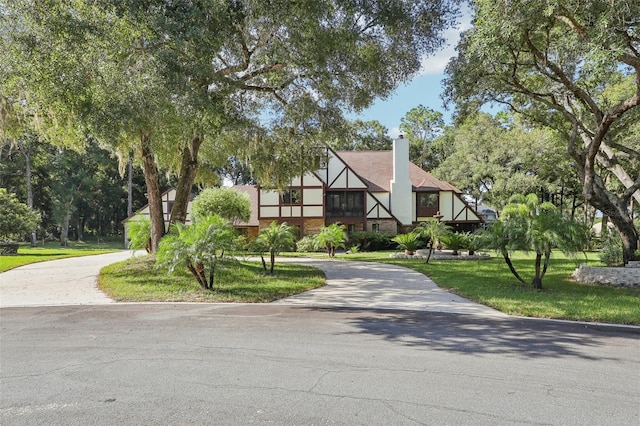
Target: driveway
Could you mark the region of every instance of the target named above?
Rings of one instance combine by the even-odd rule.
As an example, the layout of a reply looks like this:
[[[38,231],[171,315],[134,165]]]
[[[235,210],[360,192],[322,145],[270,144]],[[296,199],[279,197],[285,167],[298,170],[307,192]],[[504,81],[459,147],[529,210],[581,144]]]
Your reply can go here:
[[[440,288],[431,280],[424,275],[403,267],[369,262],[350,262],[333,259],[281,258],[277,262],[294,262],[316,267],[326,274],[326,286],[274,302],[275,304],[322,307],[342,307],[425,311],[498,316],[506,316],[500,312],[465,299]],[[97,288],[97,276],[101,268],[109,264],[123,260],[132,256],[131,250],[116,253],[56,260],[23,266],[0,274],[0,307],[75,305],[99,305],[115,303]]]
[[[290,258],[277,261],[295,262],[315,267],[323,271],[327,279],[326,286],[276,301],[275,304],[322,307],[346,307],[376,309],[408,310],[498,316],[506,317],[506,315],[498,311],[468,300],[438,287],[431,279],[422,274],[400,266],[370,262],[344,261],[333,259],[324,259]]]
[[[48,306],[65,305],[91,305],[112,303],[114,302],[97,288],[97,277],[101,268],[105,266],[131,257],[133,252],[129,251],[122,251],[114,253],[62,259],[31,264],[0,273],[0,307]]]

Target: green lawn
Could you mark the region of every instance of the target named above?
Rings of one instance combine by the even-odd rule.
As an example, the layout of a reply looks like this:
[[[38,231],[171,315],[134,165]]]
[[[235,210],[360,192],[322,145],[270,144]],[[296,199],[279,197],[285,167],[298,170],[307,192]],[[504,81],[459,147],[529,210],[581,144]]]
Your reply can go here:
[[[154,269],[154,256],[144,256],[109,265],[101,270],[98,287],[116,301],[129,302],[150,301],[161,302],[269,302],[325,285],[325,275],[317,269],[294,264],[276,263],[274,276],[265,275],[260,262],[240,261],[227,268],[219,269],[216,273],[215,292],[202,289],[188,272],[184,271],[169,275],[166,271]]]
[[[17,255],[0,256],[0,272],[2,272],[21,266],[33,263],[63,258],[84,256],[107,253],[121,250],[123,245],[122,241],[112,242],[91,243],[71,242],[68,247],[62,247],[57,243],[47,243],[43,246],[33,248],[28,245],[20,245]]]
[[[596,322],[640,325],[640,289],[619,288],[581,284],[574,281],[569,277],[578,264],[586,262],[584,256],[573,259],[568,258],[559,253],[553,253],[550,267],[544,278],[542,291],[520,285],[510,272],[503,259],[495,256],[491,260],[471,261],[446,261],[431,260],[428,265],[422,260],[391,259],[388,252],[345,254],[341,259],[372,261],[401,265],[425,274],[435,281],[438,285],[466,298],[473,300],[511,315]],[[517,252],[514,257],[514,264],[525,280],[533,276],[533,255]],[[598,265],[597,254],[588,253],[589,264]]]

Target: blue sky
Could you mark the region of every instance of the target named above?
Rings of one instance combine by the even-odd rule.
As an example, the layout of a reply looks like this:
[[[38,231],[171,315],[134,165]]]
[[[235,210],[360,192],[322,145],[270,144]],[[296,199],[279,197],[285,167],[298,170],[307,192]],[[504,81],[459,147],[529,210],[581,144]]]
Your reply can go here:
[[[376,120],[383,124],[389,131],[388,135],[395,139],[399,134],[399,127],[401,120],[409,110],[421,104],[434,110],[442,112],[446,123],[450,125],[452,110],[445,110],[440,96],[443,91],[442,82],[444,76],[443,72],[450,58],[456,54],[455,47],[459,39],[459,34],[470,27],[470,15],[466,10],[458,26],[445,32],[446,44],[440,51],[429,57],[423,58],[421,71],[408,83],[397,88],[395,92],[386,99],[379,99],[371,107],[354,117],[367,121]]]

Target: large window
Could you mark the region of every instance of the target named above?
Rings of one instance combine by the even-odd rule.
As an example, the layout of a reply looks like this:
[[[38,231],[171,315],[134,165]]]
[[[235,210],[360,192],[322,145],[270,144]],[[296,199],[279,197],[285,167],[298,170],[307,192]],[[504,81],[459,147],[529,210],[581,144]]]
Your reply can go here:
[[[439,193],[417,193],[417,217],[431,217],[436,215],[439,210]]]
[[[336,191],[328,191],[326,194],[326,217],[364,217],[365,212],[364,199],[364,192]]]

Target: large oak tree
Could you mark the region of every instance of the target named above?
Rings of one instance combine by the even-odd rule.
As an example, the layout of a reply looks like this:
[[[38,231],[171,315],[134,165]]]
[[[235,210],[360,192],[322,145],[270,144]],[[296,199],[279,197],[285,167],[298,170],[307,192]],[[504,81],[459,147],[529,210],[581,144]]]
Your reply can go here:
[[[637,136],[632,130],[640,117],[640,2],[627,0],[474,0],[473,5],[474,16],[473,27],[464,34],[458,46],[458,56],[451,61],[447,69],[447,97],[458,104],[463,115],[466,109],[487,102],[498,102],[524,114],[534,122],[557,129],[564,135],[567,149],[583,182],[583,195],[587,202],[610,217],[622,237],[625,262],[633,259],[638,241],[638,230],[634,228],[630,206],[632,198],[640,203],[640,146]],[[620,182],[620,187],[608,184],[600,172],[600,167]]]
[[[455,17],[455,0],[439,0],[363,2],[359,0],[304,0],[300,1],[218,0],[184,1],[143,0],[132,2],[105,0],[68,2],[20,0],[0,3],[3,22],[2,39],[12,54],[12,67],[1,69],[24,83],[30,102],[39,103],[45,110],[65,111],[64,117],[81,122],[103,140],[107,139],[121,151],[136,147],[147,179],[154,249],[164,230],[157,180],[160,166],[174,168],[179,178],[172,220],[184,220],[188,198],[197,169],[201,149],[209,161],[220,162],[233,155],[246,160],[259,180],[275,186],[313,166],[313,147],[341,126],[343,112],[365,108],[377,97],[386,96],[420,69],[420,60],[442,44],[441,35]],[[4,95],[16,104],[27,98],[14,89]],[[25,69],[39,78],[19,78]]]

